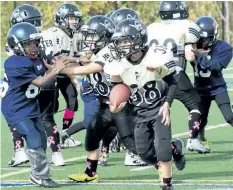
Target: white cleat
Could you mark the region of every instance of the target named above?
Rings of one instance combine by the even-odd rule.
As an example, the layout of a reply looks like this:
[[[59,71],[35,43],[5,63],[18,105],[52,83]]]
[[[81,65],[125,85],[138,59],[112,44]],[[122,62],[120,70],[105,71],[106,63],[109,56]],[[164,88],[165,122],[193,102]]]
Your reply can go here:
[[[198,138],[192,139],[189,138],[187,141],[187,145],[186,146],[187,150],[192,151],[198,151],[196,152],[203,154],[212,152],[211,151],[211,149],[205,146]]]
[[[61,152],[56,152],[52,153],[51,165],[52,164],[56,166],[64,166],[65,165],[63,157]]]
[[[68,138],[64,141],[65,142],[60,144],[60,145],[62,149],[67,148],[69,148],[78,147],[82,145],[82,142],[79,141],[74,139],[71,137]]]
[[[20,165],[24,163],[30,162],[29,161],[28,157],[27,155],[24,149],[25,148],[18,148],[17,150],[16,148],[14,155],[8,163],[8,166],[13,167]]]
[[[126,152],[125,159],[125,166],[147,166],[148,164],[140,159],[138,156],[130,152]]]

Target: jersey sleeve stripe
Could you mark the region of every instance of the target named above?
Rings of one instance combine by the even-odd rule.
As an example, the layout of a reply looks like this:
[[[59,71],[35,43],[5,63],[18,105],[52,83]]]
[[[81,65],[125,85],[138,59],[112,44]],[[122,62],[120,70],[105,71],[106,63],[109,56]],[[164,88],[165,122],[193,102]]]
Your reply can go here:
[[[173,61],[171,61],[167,63],[164,65],[168,68],[171,68],[176,66],[175,62]]]
[[[189,28],[189,33],[190,33],[194,35],[198,38],[200,37],[200,33],[196,30],[193,28]]]

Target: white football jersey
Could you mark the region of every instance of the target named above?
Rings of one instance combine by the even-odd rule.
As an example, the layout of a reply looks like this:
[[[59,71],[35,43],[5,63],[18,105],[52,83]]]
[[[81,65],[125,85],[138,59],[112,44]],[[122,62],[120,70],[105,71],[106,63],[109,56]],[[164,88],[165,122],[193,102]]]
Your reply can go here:
[[[116,70],[116,74],[120,64],[123,70],[120,74],[121,78],[126,85],[130,87],[131,91],[130,103],[134,106],[134,112],[136,116],[135,118],[135,122],[144,122],[157,117],[157,114],[165,98],[168,89],[166,83],[162,79],[175,71],[175,64],[171,55],[171,51],[165,49],[161,47],[157,48],[150,47],[144,57],[139,64],[134,64],[130,63],[127,59],[123,59],[118,62],[118,64],[106,63],[110,65],[108,67],[106,64],[104,68],[108,68],[113,74],[113,70]],[[147,68],[156,66],[156,64],[158,65],[155,70]],[[110,70],[111,64],[113,66]],[[115,67],[115,69],[112,68]]]
[[[188,44],[193,44],[197,42],[200,36],[200,28],[193,22],[189,20],[169,20],[171,21],[166,21],[157,23],[153,23],[151,24],[147,27],[148,33],[148,45],[161,45],[166,47],[170,49],[174,52],[174,60],[177,64],[179,66],[185,69],[186,65],[185,60],[180,59],[184,57],[185,47]]]
[[[80,39],[79,38],[78,36],[80,35],[79,33],[75,33],[73,38],[71,38],[61,29],[57,27],[53,27],[48,29],[47,30],[42,32],[43,39],[45,47],[46,55],[50,55],[55,56],[55,55],[72,56],[72,57],[76,55],[77,55],[77,44],[76,40]]]
[[[119,83],[122,82],[119,78],[112,76],[102,71],[100,72],[95,73],[88,75],[87,74],[88,81],[91,85],[93,89],[98,96],[99,99],[101,103],[105,103],[110,100],[109,99],[110,92],[112,88],[114,85]],[[103,51],[101,52],[100,52],[96,55],[92,55],[91,60],[92,62],[97,63],[95,62],[100,63],[100,61],[99,57],[103,57],[102,56]]]

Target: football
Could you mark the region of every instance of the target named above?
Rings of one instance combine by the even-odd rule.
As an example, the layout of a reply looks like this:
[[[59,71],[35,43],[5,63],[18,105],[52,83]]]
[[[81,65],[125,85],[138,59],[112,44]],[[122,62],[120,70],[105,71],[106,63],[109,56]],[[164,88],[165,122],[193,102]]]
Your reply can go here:
[[[115,102],[118,107],[122,102],[127,102],[130,96],[130,90],[126,85],[122,84],[117,84],[119,85],[114,86],[111,91],[110,93],[109,100],[112,106],[113,104],[114,106]]]

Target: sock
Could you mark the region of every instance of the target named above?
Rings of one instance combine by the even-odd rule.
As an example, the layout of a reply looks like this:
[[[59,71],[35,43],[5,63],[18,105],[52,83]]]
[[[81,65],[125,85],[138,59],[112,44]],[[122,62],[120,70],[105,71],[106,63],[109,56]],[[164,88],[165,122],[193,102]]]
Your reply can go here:
[[[172,186],[172,177],[170,178],[163,178],[163,185],[166,186]]]
[[[74,112],[68,109],[66,109],[64,113],[63,120],[63,130],[64,130],[68,129],[71,125],[74,118]]]
[[[90,177],[91,177],[95,176],[97,168],[98,162],[98,160],[91,160],[87,158],[86,167],[85,173]]]
[[[189,138],[197,138],[200,130],[200,114],[195,112],[191,113],[190,112],[189,119]]]
[[[11,128],[11,134],[13,141],[14,146],[14,150],[16,149],[23,148],[24,146],[24,144],[23,135],[19,133],[16,129],[17,128]]]
[[[58,152],[62,151],[60,149],[60,136],[58,131],[58,127],[55,125],[51,125],[53,126],[47,127],[45,128],[49,143],[50,143],[50,147],[53,153],[54,152]]]

